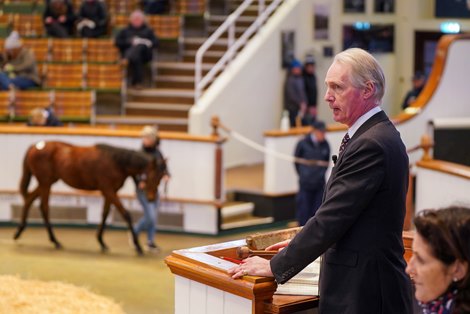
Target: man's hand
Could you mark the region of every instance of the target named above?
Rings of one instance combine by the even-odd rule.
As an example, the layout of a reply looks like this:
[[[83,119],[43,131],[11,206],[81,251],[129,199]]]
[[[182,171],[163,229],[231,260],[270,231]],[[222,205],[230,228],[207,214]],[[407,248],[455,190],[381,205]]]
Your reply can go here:
[[[254,276],[273,277],[273,273],[272,273],[269,261],[265,259],[258,256],[253,256],[255,257],[250,257],[242,261],[242,264],[236,266],[228,270],[228,274],[232,276],[234,279],[249,275]]]
[[[138,185],[139,189],[144,190],[146,186],[146,185],[145,181],[140,181]]]
[[[167,183],[170,179],[170,176],[166,174],[166,175],[163,176],[161,180],[162,180],[163,183]]]
[[[48,17],[45,19],[45,23],[47,24],[51,24],[53,22],[53,18],[52,17]]]
[[[60,23],[64,23],[66,20],[66,16],[64,15],[60,15],[62,16],[59,16],[58,20]]]
[[[279,251],[283,249],[288,246],[291,240],[292,239],[287,239],[289,240],[282,241],[267,247],[266,248],[265,250],[268,251]]]

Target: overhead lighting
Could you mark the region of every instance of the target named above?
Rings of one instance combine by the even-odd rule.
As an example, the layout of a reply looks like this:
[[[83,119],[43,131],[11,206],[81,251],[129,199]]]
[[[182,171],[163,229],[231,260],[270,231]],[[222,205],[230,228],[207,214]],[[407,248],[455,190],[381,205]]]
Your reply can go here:
[[[460,24],[456,22],[444,22],[440,24],[440,29],[442,33],[455,34],[460,32]]]
[[[355,22],[353,26],[356,30],[369,30],[371,26],[369,22],[363,22],[357,21],[359,22]]]

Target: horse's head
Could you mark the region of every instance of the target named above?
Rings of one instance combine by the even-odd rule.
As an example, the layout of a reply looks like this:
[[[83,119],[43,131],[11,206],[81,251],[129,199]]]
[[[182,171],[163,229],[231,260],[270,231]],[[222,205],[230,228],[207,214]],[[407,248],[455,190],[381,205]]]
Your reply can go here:
[[[167,167],[165,159],[161,158],[152,157],[147,167],[146,172],[146,178],[145,191],[148,201],[154,201],[157,194],[158,187],[162,179],[166,172]]]

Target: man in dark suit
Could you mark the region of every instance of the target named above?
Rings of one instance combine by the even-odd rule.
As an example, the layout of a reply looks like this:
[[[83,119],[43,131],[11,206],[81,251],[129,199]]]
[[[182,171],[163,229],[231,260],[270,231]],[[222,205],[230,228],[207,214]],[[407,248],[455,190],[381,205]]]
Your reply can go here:
[[[269,261],[258,257],[249,258],[229,271],[234,278],[246,275],[273,276],[279,284],[283,284],[310,263],[323,254],[320,281],[320,314],[412,314],[411,283],[405,272],[406,265],[403,255],[402,231],[405,212],[405,200],[408,178],[408,157],[403,143],[397,130],[379,106],[384,93],[385,81],[383,71],[375,59],[362,49],[352,48],[337,55],[327,74],[325,81],[327,88],[325,98],[333,112],[334,120],[350,127],[342,142],[337,160],[327,184],[322,204],[315,215],[307,223],[301,232],[291,241],[285,241],[268,248],[270,250],[286,247]]]

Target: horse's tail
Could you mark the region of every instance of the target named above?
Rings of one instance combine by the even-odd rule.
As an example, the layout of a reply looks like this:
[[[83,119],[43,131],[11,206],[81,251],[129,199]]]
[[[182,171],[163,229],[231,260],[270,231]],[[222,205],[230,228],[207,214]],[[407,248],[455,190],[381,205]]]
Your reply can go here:
[[[23,170],[22,177],[20,183],[20,192],[24,199],[26,197],[28,193],[28,188],[31,180],[32,174],[31,170],[28,164],[28,158],[30,150],[28,150],[24,158],[23,163]]]

